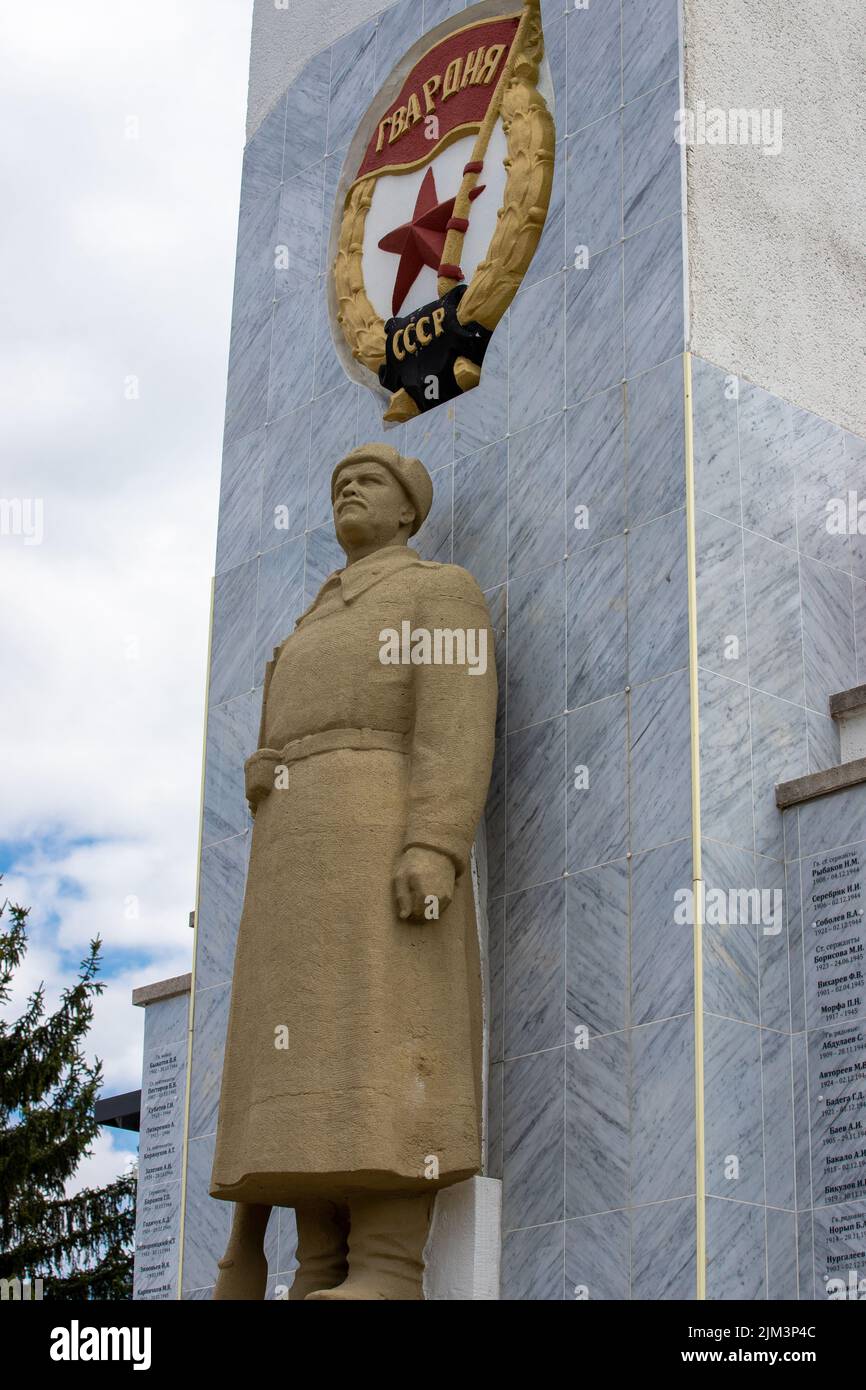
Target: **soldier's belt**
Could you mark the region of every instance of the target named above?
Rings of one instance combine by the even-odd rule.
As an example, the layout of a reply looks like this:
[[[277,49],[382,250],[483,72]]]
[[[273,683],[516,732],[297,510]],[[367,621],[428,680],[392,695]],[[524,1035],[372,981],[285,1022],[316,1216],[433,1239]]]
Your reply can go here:
[[[398,732],[365,728],[342,728],[325,730],[291,741],[281,750],[263,748],[256,751],[245,763],[246,796],[253,808],[273,788],[276,768],[319,754],[346,749],[357,750],[381,750],[409,754],[409,736]]]

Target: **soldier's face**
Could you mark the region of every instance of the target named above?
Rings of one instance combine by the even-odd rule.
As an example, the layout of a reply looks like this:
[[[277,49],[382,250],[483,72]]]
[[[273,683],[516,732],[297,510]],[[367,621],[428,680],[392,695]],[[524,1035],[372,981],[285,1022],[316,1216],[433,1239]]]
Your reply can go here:
[[[337,538],[345,550],[373,544],[385,545],[392,541],[400,529],[410,523],[413,517],[413,510],[401,485],[386,468],[371,460],[349,464],[338,476],[334,499],[334,518]]]

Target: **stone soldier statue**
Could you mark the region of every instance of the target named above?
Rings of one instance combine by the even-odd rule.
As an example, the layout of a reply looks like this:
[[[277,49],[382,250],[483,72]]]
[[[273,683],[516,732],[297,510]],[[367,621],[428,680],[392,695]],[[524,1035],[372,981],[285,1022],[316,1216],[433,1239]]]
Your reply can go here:
[[[266,1274],[263,1238],[272,1205],[295,1207],[300,1265],[289,1297],[326,1300],[421,1299],[424,1249],[436,1190],[480,1172],[482,1018],[480,968],[469,857],[490,777],[497,693],[492,636],[484,597],[470,574],[455,565],[425,562],[406,544],[430,511],[434,488],[424,465],[381,443],[358,448],[339,463],[331,478],[335,528],[348,565],[330,577],[266,669],[259,750],[246,763],[247,795],[255,817],[247,887],[237,946],[211,1195],[236,1203],[228,1249],[220,1263],[215,1298],[264,1298]]]

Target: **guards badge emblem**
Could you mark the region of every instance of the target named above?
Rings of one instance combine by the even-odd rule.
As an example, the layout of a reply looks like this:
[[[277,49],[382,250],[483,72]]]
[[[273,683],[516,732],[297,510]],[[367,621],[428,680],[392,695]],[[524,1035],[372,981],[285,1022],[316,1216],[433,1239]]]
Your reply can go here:
[[[452,20],[417,45],[397,68],[369,108],[344,165],[333,234],[332,310],[341,336],[358,367],[353,374],[383,395],[385,421],[401,423],[477,386],[490,337],[515,296],[539,242],[547,214],[553,178],[555,131],[539,0],[524,0],[523,7],[502,15],[489,14],[473,23]]]

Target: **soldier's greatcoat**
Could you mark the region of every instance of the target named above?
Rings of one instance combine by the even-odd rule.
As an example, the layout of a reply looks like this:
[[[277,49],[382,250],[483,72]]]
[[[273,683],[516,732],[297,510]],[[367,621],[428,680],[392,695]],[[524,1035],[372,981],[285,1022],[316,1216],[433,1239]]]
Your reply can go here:
[[[355,1187],[413,1191],[458,1181],[480,1170],[481,1052],[481,985],[469,853],[488,788],[493,747],[496,694],[493,642],[485,600],[470,574],[456,566],[423,562],[412,549],[394,545],[333,574],[267,668],[259,750],[247,763],[247,792],[256,810],[247,887],[237,946],[211,1193],[218,1198],[288,1205],[301,1196]],[[408,922],[398,918],[393,873],[404,848],[429,846],[451,857],[458,873],[454,900],[438,921]],[[381,663],[382,632],[409,621],[413,630],[487,631],[487,673],[471,675],[467,665]]]

